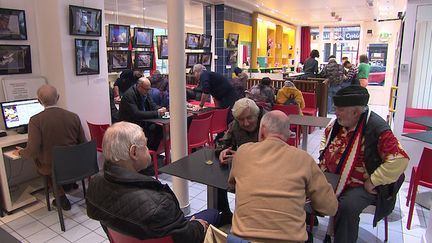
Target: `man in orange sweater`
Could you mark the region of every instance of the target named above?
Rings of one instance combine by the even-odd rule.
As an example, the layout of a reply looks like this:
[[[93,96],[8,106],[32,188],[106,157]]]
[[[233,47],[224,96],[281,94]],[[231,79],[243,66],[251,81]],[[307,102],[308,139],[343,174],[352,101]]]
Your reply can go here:
[[[248,240],[262,242],[302,242],[307,240],[304,205],[308,197],[311,201],[312,207],[318,212],[324,215],[335,215],[338,205],[336,197],[331,186],[312,157],[304,151],[288,145],[286,141],[289,136],[289,119],[282,111],[271,111],[263,116],[260,127],[258,143],[247,143],[239,147],[233,160],[228,183],[236,190],[236,204],[232,225],[232,233]]]

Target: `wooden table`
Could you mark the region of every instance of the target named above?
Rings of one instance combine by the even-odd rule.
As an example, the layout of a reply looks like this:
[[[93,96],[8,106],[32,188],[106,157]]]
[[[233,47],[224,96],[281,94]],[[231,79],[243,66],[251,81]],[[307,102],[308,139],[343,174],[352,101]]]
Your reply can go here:
[[[302,145],[302,149],[306,151],[307,151],[307,144],[308,138],[307,140],[308,132],[308,128],[309,126],[320,127],[325,127],[330,123],[331,119],[332,118],[322,117],[309,116],[295,115],[288,115],[290,124],[303,126],[302,127],[303,132]]]

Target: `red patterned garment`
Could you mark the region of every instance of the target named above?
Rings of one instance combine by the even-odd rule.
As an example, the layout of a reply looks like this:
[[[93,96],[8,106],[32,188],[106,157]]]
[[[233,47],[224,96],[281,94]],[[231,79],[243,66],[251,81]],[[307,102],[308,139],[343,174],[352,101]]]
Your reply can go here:
[[[354,135],[354,131],[347,131],[346,128],[342,127],[337,135],[329,145],[320,163],[320,166],[323,171],[326,170],[335,173],[337,166],[350,139]],[[387,161],[402,158],[409,158],[408,156],[399,143],[397,139],[391,131],[390,129],[381,134],[378,140],[378,151],[379,155],[383,161]],[[361,147],[359,153],[354,162],[354,169],[351,175],[347,182],[347,187],[354,187],[363,186],[364,182],[371,176],[367,173],[364,162],[364,136],[361,142]],[[327,140],[331,130],[331,126],[325,129],[325,139]]]

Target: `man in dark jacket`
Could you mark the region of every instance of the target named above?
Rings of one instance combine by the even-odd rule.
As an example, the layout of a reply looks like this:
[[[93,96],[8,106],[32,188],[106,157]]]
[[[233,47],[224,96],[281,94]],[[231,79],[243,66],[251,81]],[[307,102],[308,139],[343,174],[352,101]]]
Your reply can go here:
[[[126,121],[134,123],[140,126],[144,129],[145,133],[149,140],[148,147],[152,150],[157,150],[158,147],[163,134],[161,126],[159,126],[153,123],[145,122],[145,119],[157,118],[163,116],[167,108],[163,107],[157,106],[153,101],[148,92],[151,90],[151,83],[147,78],[143,77],[137,80],[137,84],[133,86],[126,92],[122,98],[119,109],[119,119],[122,121]]]
[[[190,219],[185,218],[174,194],[168,186],[151,177],[136,173],[149,166],[151,161],[146,144],[146,138],[140,127],[134,124],[125,122],[118,122],[106,130],[102,143],[103,153],[106,160],[103,175],[98,175],[92,179],[89,185],[86,200],[88,217],[100,221],[105,231],[107,227],[118,232],[143,240],[171,236],[176,243],[193,243],[203,242],[204,236],[209,223],[218,224],[218,213],[215,209],[202,211]]]
[[[397,198],[397,193],[404,179],[403,173],[407,166],[409,158],[385,121],[378,115],[367,108],[369,97],[367,89],[360,86],[349,86],[339,90],[333,98],[336,109],[336,115],[337,119],[326,128],[324,134],[320,148],[320,166],[322,170],[337,174],[341,176],[335,192],[338,197],[339,203],[338,211],[335,217],[334,224],[334,243],[353,243],[357,241],[359,225],[359,216],[363,209],[372,204],[376,206],[373,224],[375,227],[377,222],[392,212]],[[328,236],[324,242],[328,242]]]

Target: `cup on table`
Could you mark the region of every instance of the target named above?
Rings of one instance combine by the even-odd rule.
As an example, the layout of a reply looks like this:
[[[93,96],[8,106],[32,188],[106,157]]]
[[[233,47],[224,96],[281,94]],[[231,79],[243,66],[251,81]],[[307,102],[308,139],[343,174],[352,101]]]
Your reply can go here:
[[[169,112],[165,112],[164,115],[164,117],[169,117],[170,115],[170,113]]]

